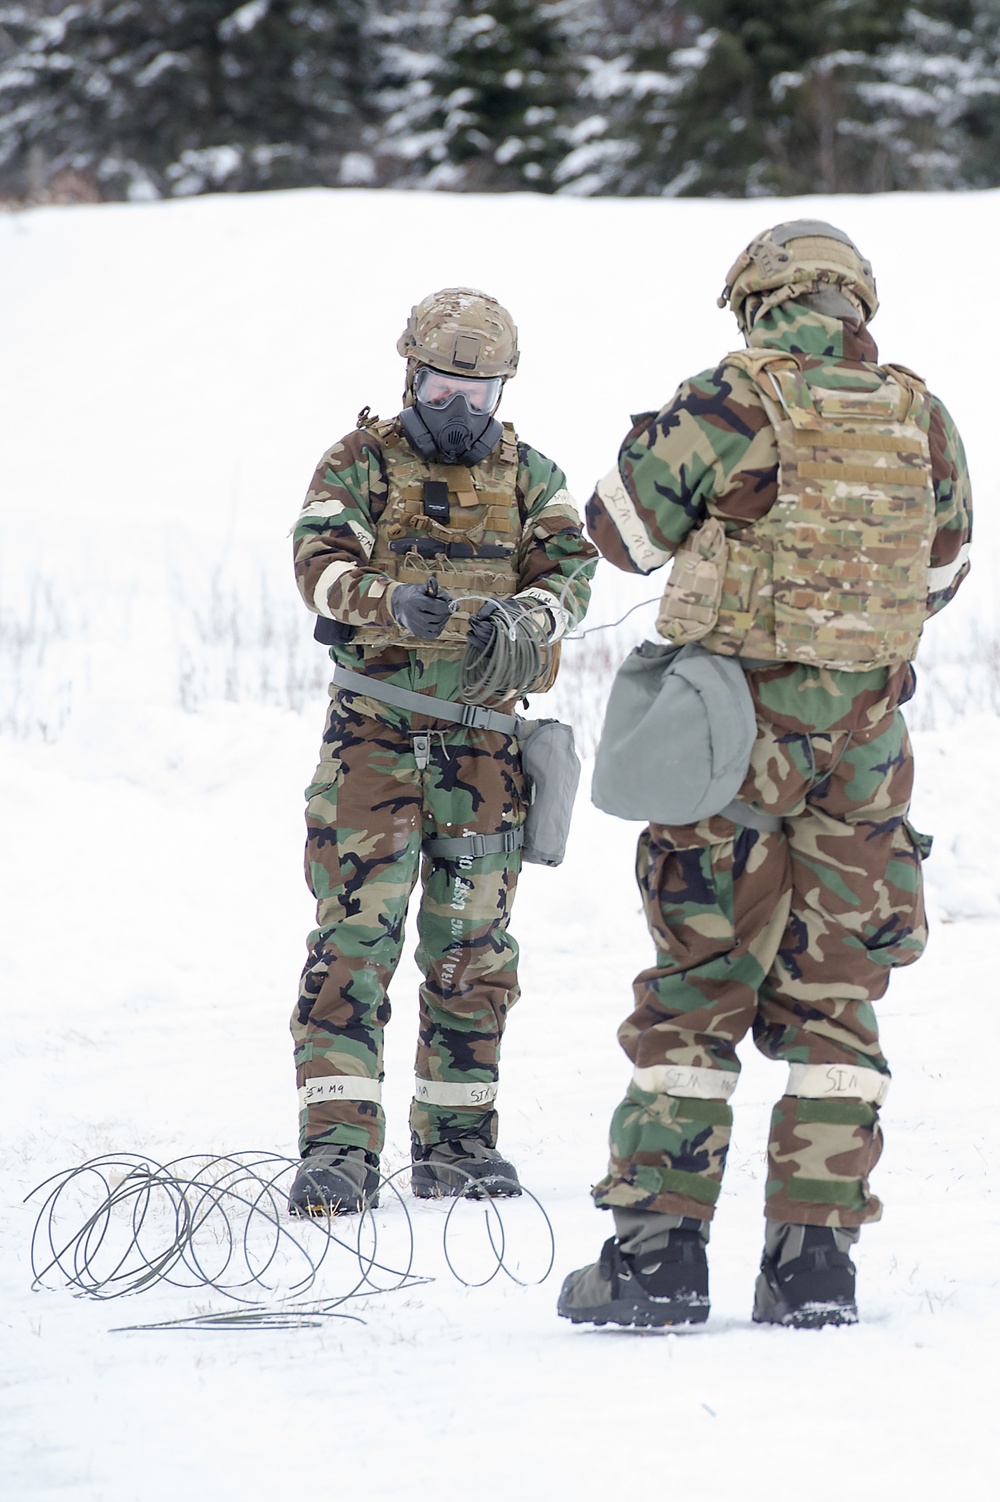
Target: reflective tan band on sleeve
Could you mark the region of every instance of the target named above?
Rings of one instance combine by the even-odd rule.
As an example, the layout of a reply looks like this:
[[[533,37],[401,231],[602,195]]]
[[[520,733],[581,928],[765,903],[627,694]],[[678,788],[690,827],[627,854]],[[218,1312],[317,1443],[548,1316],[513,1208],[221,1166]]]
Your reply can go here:
[[[553,642],[560,640],[575,624],[568,610],[559,603],[558,595],[543,588],[530,588],[518,593],[515,598],[522,601],[528,600],[538,603],[551,613],[554,623],[554,629],[549,639]]]
[[[330,1100],[340,1100],[380,1102],[382,1089],[381,1081],[359,1076],[323,1076],[306,1082],[298,1091],[300,1106],[306,1107]]]
[[[317,582],[313,595],[313,604],[319,614],[332,619],[333,615],[327,603],[327,599],[330,588],[341,576],[355,565],[347,561],[337,561],[329,565],[324,569]]]
[[[941,592],[947,588],[965,565],[969,558],[970,552],[970,544],[965,544],[960,549],[956,558],[950,563],[928,569],[927,586],[929,594]]]
[[[419,1103],[450,1108],[477,1107],[491,1104],[496,1097],[498,1090],[498,1082],[447,1082],[426,1080],[416,1077],[414,1084],[414,1099]]]
[[[571,508],[579,515],[579,509],[578,504],[575,498],[566,487],[562,487],[551,495],[540,513],[532,518],[533,523],[537,523],[551,507]]]
[[[687,1098],[728,1100],[735,1092],[739,1078],[738,1073],[709,1068],[675,1065],[660,1065],[634,1069],[633,1082],[640,1090],[649,1092]]]
[[[290,530],[290,534],[300,522],[321,519],[346,525],[358,540],[363,548],[366,558],[370,558],[375,542],[374,534],[357,521],[346,516],[346,509],[340,500],[327,498],[314,501],[305,506]]]
[[[672,555],[654,545],[649,538],[616,466],[597,485],[596,492],[619,533],[631,559],[642,572],[647,573],[669,561]]]
[[[789,1078],[786,1090],[786,1095],[814,1099],[852,1099],[881,1106],[887,1095],[890,1082],[889,1076],[869,1068],[837,1064],[825,1065],[808,1065],[793,1063],[789,1065]]]

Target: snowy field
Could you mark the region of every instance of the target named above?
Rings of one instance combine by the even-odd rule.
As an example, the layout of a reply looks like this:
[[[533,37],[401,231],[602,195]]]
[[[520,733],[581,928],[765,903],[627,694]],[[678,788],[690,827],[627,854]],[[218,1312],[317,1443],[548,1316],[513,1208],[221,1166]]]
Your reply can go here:
[[[993,1472],[998,1263],[997,1146],[983,1083],[997,1028],[1000,639],[994,608],[999,534],[995,394],[986,377],[998,337],[992,256],[999,194],[764,202],[591,202],[310,191],[151,205],[42,210],[0,218],[0,1004],[0,1493],[6,1502],[268,1502],[310,1487],[377,1500],[470,1488],[485,1502],[618,1498],[635,1487],[705,1502],[771,1502],[776,1492],[907,1502],[983,1493]],[[317,458],[366,402],[385,415],[397,408],[403,368],[393,348],[411,303],[435,286],[462,280],[495,292],[519,320],[524,356],[503,413],[564,467],[581,501],[613,460],[630,412],[660,405],[681,378],[735,345],[732,320],[713,306],[727,267],[756,229],[802,213],[842,223],[874,261],[885,305],[873,326],[883,354],[928,375],[965,433],[978,498],[975,572],[953,608],[930,628],[913,724],[919,765],[914,823],[938,836],[926,874],[934,936],[925,961],[897,975],[880,1013],[895,1082],[883,1115],[888,1145],[875,1184],[888,1209],[858,1248],[861,1326],[813,1333],[758,1329],[748,1319],[760,1246],[766,1125],[781,1074],[745,1048],[731,1163],[711,1245],[713,1316],[704,1330],[648,1335],[572,1328],[553,1315],[560,1276],[594,1256],[611,1228],[586,1195],[604,1169],[607,1120],[628,1075],[613,1035],[649,949],[630,872],[635,831],[581,802],[568,859],[558,871],[527,868],[515,914],[524,992],[505,1042],[500,1139],[549,1216],[556,1243],[552,1274],[545,1221],[530,1198],[503,1206],[504,1268],[495,1278],[497,1229],[480,1208],[386,1201],[374,1218],[382,1258],[399,1267],[412,1225],[414,1274],[426,1281],[349,1302],[320,1328],[116,1331],[230,1307],[208,1291],[160,1285],[112,1304],[32,1288],[29,1249],[40,1181],[100,1154],[295,1153],[295,1100],[286,1027],[312,909],[301,879],[301,791],[313,769],[325,698],[325,661],[291,585],[286,536]],[[651,622],[650,608],[572,648],[555,703],[591,745],[611,667]],[[388,1172],[405,1165],[417,973],[408,954],[396,979],[387,1048]],[[660,586],[600,572],[590,625],[612,620]],[[343,1257],[324,1264],[310,1298],[332,1298],[352,1285]]]

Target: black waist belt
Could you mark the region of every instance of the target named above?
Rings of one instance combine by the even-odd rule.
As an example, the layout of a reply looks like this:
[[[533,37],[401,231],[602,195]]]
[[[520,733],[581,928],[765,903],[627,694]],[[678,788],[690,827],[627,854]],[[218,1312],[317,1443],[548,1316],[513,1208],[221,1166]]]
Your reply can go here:
[[[340,687],[412,713],[417,713],[466,727],[500,731],[508,735],[515,735],[518,723],[516,716],[503,714],[480,706],[461,703],[396,687],[338,665],[334,671],[333,682]]]

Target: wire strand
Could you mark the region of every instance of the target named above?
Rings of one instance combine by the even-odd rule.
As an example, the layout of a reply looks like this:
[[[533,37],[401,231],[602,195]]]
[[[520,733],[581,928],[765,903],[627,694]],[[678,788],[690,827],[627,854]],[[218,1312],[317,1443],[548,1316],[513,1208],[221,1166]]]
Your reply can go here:
[[[33,1288],[61,1285],[86,1298],[105,1302],[166,1287],[184,1291],[209,1290],[229,1300],[231,1307],[149,1323],[115,1326],[115,1332],[174,1330],[313,1329],[334,1318],[365,1322],[361,1315],[345,1312],[345,1304],[420,1286],[434,1280],[414,1271],[416,1232],[401,1182],[410,1165],[380,1177],[378,1189],[389,1191],[389,1211],[402,1209],[402,1221],[382,1213],[376,1220],[370,1200],[358,1216],[321,1216],[292,1221],[287,1214],[288,1187],[302,1162],[273,1153],[253,1150],[220,1155],[187,1155],[163,1163],[141,1154],[106,1154],[51,1176],[33,1189],[25,1201],[44,1194],[29,1244]],[[551,1221],[539,1199],[522,1185],[523,1209],[532,1205],[542,1219],[541,1274],[526,1279],[510,1257],[511,1235],[498,1202],[487,1198],[483,1212],[490,1267],[484,1277],[465,1276],[457,1269],[459,1208],[481,1205],[482,1189],[471,1175],[450,1205],[441,1233],[446,1267],[466,1287],[483,1287],[502,1271],[521,1287],[543,1282],[554,1266],[555,1244]],[[321,1273],[339,1285],[333,1296],[315,1297]],[[392,1248],[379,1250],[391,1230]]]

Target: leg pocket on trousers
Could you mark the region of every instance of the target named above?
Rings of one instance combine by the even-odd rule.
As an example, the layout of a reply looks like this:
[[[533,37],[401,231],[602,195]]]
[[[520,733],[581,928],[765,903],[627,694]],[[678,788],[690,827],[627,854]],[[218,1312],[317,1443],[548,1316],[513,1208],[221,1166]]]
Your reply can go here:
[[[907,819],[904,826],[921,861],[928,859],[932,851],[933,843],[933,836],[919,832]]]
[[[733,919],[733,841],[705,841],[682,847],[657,837],[649,828],[640,836],[637,854],[636,873],[647,923],[659,953],[672,961],[675,970],[686,971],[731,951],[736,943]]]
[[[339,760],[329,759],[320,763],[311,782],[305,791],[307,835],[305,853],[305,879],[314,897],[319,901],[337,896],[342,887],[337,827],[338,790],[342,780],[342,765]]]
[[[878,965],[888,968],[910,964],[920,957],[926,945],[927,933],[923,893],[922,863],[930,849],[931,839],[916,830],[904,819],[893,831],[891,852],[886,865],[883,889],[879,894],[878,904],[862,940],[871,960]]]

